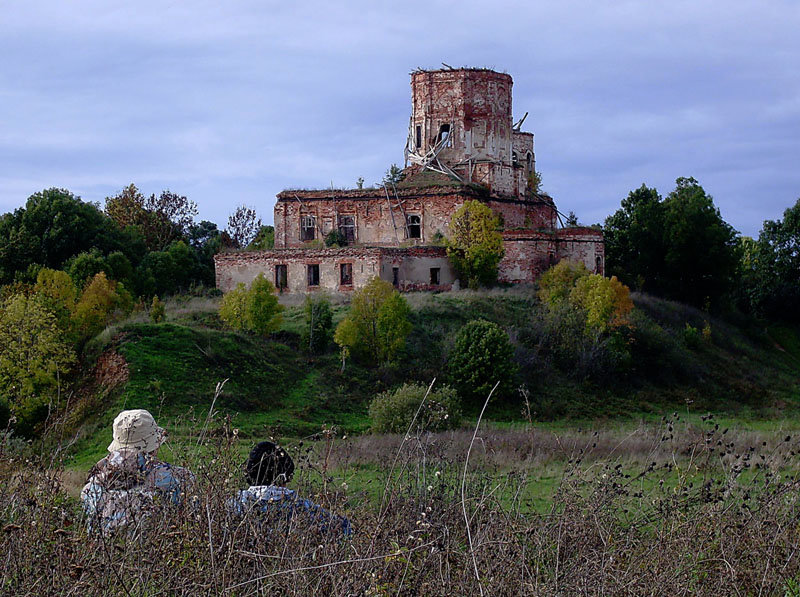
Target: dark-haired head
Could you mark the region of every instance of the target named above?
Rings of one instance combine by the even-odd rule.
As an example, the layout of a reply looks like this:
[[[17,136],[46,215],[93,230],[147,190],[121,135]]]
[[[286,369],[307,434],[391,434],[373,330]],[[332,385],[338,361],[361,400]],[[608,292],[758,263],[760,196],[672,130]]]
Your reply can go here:
[[[289,455],[283,448],[269,441],[265,441],[256,445],[251,452],[245,464],[245,472],[247,481],[253,486],[274,485],[281,485],[291,480],[294,472],[294,463]]]

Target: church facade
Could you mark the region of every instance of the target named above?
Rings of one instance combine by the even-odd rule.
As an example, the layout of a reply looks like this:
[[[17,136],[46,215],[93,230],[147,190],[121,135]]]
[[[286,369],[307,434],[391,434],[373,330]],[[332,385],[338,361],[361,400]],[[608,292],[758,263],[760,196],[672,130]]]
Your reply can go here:
[[[475,199],[486,204],[500,217],[505,253],[499,265],[499,281],[519,284],[533,281],[545,270],[563,258],[583,262],[592,271],[604,273],[604,249],[602,232],[588,227],[559,227],[560,217],[552,198],[531,188],[535,169],[534,134],[520,130],[524,120],[512,122],[512,77],[489,69],[416,70],[411,76],[412,104],[402,180],[376,188],[341,190],[287,190],[278,194],[274,210],[275,244],[274,250],[221,253],[215,257],[217,287],[226,292],[241,282],[248,284],[262,272],[283,292],[301,293],[322,289],[349,293],[377,276],[404,290],[447,290],[459,285],[443,246],[453,213],[466,201]],[[325,241],[334,234],[339,246],[326,248]]]

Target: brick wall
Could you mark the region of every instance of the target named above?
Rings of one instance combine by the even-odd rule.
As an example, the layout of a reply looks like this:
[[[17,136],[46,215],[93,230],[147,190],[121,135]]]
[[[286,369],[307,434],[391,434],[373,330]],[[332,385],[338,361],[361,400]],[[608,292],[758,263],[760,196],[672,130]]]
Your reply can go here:
[[[242,283],[248,286],[261,272],[277,286],[276,266],[286,266],[288,287],[284,292],[299,293],[320,290],[335,292],[348,292],[361,287],[376,276],[393,283],[395,277],[393,268],[397,268],[397,287],[402,290],[448,290],[453,287],[455,277],[443,247],[380,248],[376,247],[349,247],[326,249],[281,249],[266,251],[223,253],[215,255],[216,286],[225,293]],[[309,286],[308,266],[318,266],[319,285]],[[341,285],[341,267],[348,264],[352,275],[352,284]],[[435,284],[431,277],[431,268],[438,269],[439,284]]]

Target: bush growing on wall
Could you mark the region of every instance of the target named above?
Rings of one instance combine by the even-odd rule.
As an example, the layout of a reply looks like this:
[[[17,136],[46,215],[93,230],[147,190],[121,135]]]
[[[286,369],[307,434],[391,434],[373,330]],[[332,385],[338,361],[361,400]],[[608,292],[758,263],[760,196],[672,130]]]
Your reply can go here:
[[[263,335],[276,331],[281,326],[283,306],[279,304],[274,285],[260,273],[253,281],[249,289],[242,283],[223,297],[219,310],[219,316],[228,327],[241,331],[250,331]]]
[[[336,329],[334,340],[344,351],[353,353],[366,360],[381,363],[389,362],[396,358],[405,346],[405,342],[412,326],[409,319],[410,309],[405,299],[387,282],[376,277],[365,286],[354,293],[349,312]]]
[[[429,393],[421,409],[420,406],[427,391],[427,386],[410,383],[393,390],[381,393],[370,403],[369,412],[373,432],[406,433],[419,408],[413,431],[418,430],[433,431],[456,428],[461,421],[461,409],[460,398],[454,389],[446,385],[440,386]]]
[[[449,357],[449,369],[451,378],[461,396],[468,400],[477,401],[484,401],[495,384],[500,381],[495,397],[507,397],[513,394],[518,368],[513,359],[514,351],[507,333],[496,324],[483,320],[473,320],[460,329]]]

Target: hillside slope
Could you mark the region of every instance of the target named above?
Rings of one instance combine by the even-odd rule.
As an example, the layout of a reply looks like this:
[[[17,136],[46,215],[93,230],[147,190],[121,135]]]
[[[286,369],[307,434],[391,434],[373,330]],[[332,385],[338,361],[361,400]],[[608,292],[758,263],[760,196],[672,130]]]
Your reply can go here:
[[[447,356],[459,327],[477,317],[496,322],[510,333],[521,372],[516,382],[529,390],[531,416],[541,420],[660,415],[673,409],[722,412],[743,417],[766,418],[794,414],[800,406],[800,342],[794,329],[774,328],[769,332],[749,321],[718,320],[689,307],[643,295],[634,296],[637,307],[623,356],[606,343],[577,342],[568,322],[548,314],[528,288],[504,290],[409,295],[414,327],[403,359],[392,367],[370,368],[348,360],[345,370],[333,345],[325,355],[310,358],[298,348],[302,317],[301,307],[289,306],[282,330],[269,339],[224,330],[214,312],[216,303],[206,300],[193,307],[184,300],[170,303],[168,323],[158,324],[132,321],[106,333],[92,348],[101,355],[85,384],[93,388],[76,413],[75,422],[81,433],[73,449],[77,459],[89,461],[104,451],[112,418],[122,408],[147,407],[162,420],[169,420],[173,435],[189,424],[202,424],[213,403],[219,418],[228,415],[242,438],[310,435],[332,424],[351,434],[368,429],[367,406],[374,394],[406,381],[447,381]],[[498,421],[521,421],[524,404],[520,397],[493,404],[486,417]],[[705,339],[687,332],[687,324],[697,330],[709,328]],[[121,379],[117,373],[122,359],[127,368]],[[336,320],[341,318],[347,306],[336,307]],[[215,400],[216,385],[226,380],[219,393]],[[466,405],[468,415],[477,406]]]

